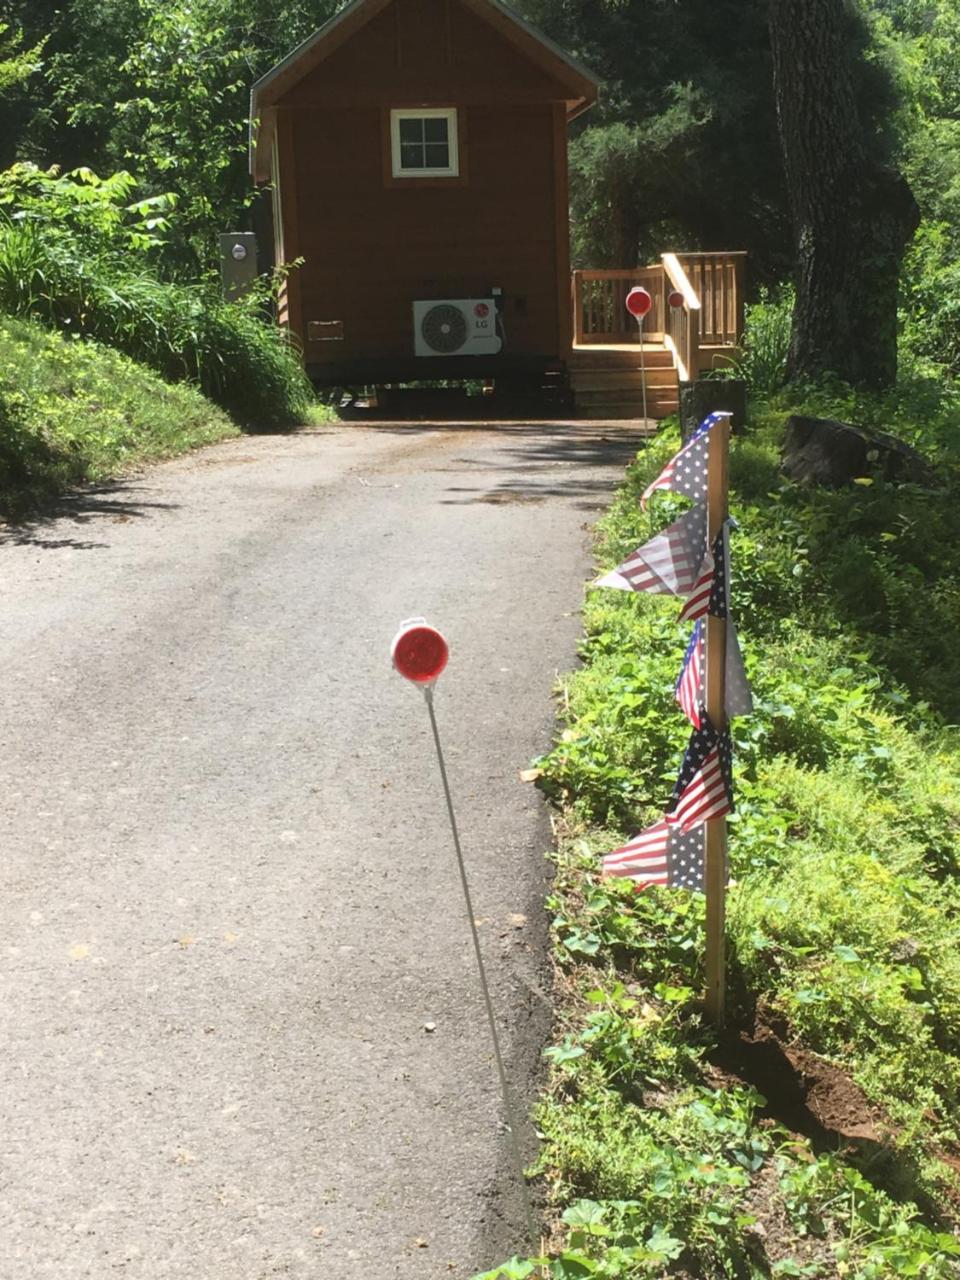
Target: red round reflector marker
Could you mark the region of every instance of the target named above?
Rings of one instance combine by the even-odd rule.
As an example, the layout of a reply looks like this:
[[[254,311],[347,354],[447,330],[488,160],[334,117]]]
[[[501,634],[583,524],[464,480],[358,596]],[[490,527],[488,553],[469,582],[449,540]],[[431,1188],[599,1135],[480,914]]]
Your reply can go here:
[[[625,299],[626,308],[635,318],[640,319],[649,312],[653,304],[652,296],[646,289],[637,286],[631,288]]]
[[[449,654],[447,642],[437,629],[428,625],[423,618],[414,618],[403,623],[391,646],[391,655],[394,667],[403,677],[417,684],[430,684],[440,676],[447,665]]]
[[[685,301],[683,293],[678,290],[674,290],[669,293],[668,298],[668,303],[671,308],[676,309],[682,307]]]

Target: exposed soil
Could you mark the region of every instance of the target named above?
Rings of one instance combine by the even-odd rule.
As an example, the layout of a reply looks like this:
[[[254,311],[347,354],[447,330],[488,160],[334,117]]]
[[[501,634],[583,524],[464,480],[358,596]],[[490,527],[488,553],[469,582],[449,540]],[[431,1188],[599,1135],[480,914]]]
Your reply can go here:
[[[809,1139],[817,1153],[855,1142],[881,1144],[893,1136],[893,1128],[853,1081],[842,1069],[799,1046],[784,1044],[772,1028],[760,1022],[752,1035],[746,1032],[733,1033],[724,1038],[709,1063],[709,1074],[719,1083],[748,1083],[767,1099],[765,1113],[790,1130]]]
[[[715,1085],[746,1084],[755,1088],[767,1101],[761,1115],[810,1141],[815,1154],[843,1152],[869,1179],[897,1200],[917,1202],[925,1214],[949,1229],[960,1223],[960,1191],[944,1185],[942,1202],[936,1203],[917,1185],[916,1159],[919,1153],[906,1151],[898,1143],[901,1132],[880,1107],[870,1101],[844,1069],[795,1044],[784,1042],[785,1028],[771,1026],[760,1009],[752,1030],[729,1031],[722,1039],[707,1064],[708,1079]],[[960,1174],[960,1159],[953,1153],[938,1148],[927,1152]]]

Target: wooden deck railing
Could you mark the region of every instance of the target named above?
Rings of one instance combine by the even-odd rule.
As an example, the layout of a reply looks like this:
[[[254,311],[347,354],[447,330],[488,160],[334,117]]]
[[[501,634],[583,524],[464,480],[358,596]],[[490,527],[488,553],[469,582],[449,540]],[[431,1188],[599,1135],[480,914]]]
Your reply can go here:
[[[744,298],[743,282],[746,256],[746,252],[727,252],[723,253],[696,253],[676,255],[695,292],[701,301],[701,345],[706,346],[737,346],[743,332]]]
[[[699,355],[701,339],[701,302],[676,255],[665,253],[662,257],[662,268],[664,279],[664,289],[668,296],[668,330],[664,336],[664,343],[672,354],[680,381],[695,380],[699,372]],[[680,305],[670,305],[671,294],[674,299]]]
[[[663,343],[672,351],[681,380],[694,379],[711,356],[711,348],[737,346],[743,332],[745,252],[664,254],[659,264],[633,269],[577,270],[572,273],[574,340],[575,346],[638,343],[640,330],[625,310],[625,298],[630,289],[639,285],[649,290],[654,304],[644,323],[644,340]],[[673,292],[683,299],[681,304],[671,307],[668,300]]]
[[[662,284],[662,267],[656,266],[631,269],[575,270],[572,274],[574,333],[574,345],[639,343],[639,327],[626,310],[625,299],[630,289],[638,286],[646,288],[653,298],[653,307],[644,322],[644,340],[661,341],[664,329],[664,304]]]

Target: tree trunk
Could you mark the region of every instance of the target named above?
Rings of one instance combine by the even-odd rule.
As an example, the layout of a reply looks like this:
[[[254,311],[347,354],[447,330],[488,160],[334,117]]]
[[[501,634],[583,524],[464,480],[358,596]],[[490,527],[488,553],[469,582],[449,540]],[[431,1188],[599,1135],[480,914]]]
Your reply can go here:
[[[878,146],[864,126],[858,107],[854,76],[858,51],[852,38],[857,20],[850,0],[770,0],[770,25],[778,122],[797,246],[797,296],[787,370],[791,378],[813,377],[832,371],[855,386],[889,386],[896,378],[897,304],[900,261],[919,222],[919,211],[903,175],[877,155]]]

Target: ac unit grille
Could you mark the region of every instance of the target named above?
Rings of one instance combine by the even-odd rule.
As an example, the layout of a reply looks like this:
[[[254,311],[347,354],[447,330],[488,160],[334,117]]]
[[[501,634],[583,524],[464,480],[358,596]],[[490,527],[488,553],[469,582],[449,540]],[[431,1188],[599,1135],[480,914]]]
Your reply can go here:
[[[439,353],[448,354],[458,351],[467,341],[467,323],[460,308],[447,304],[439,304],[426,312],[421,321],[421,334],[424,341],[431,349]]]

